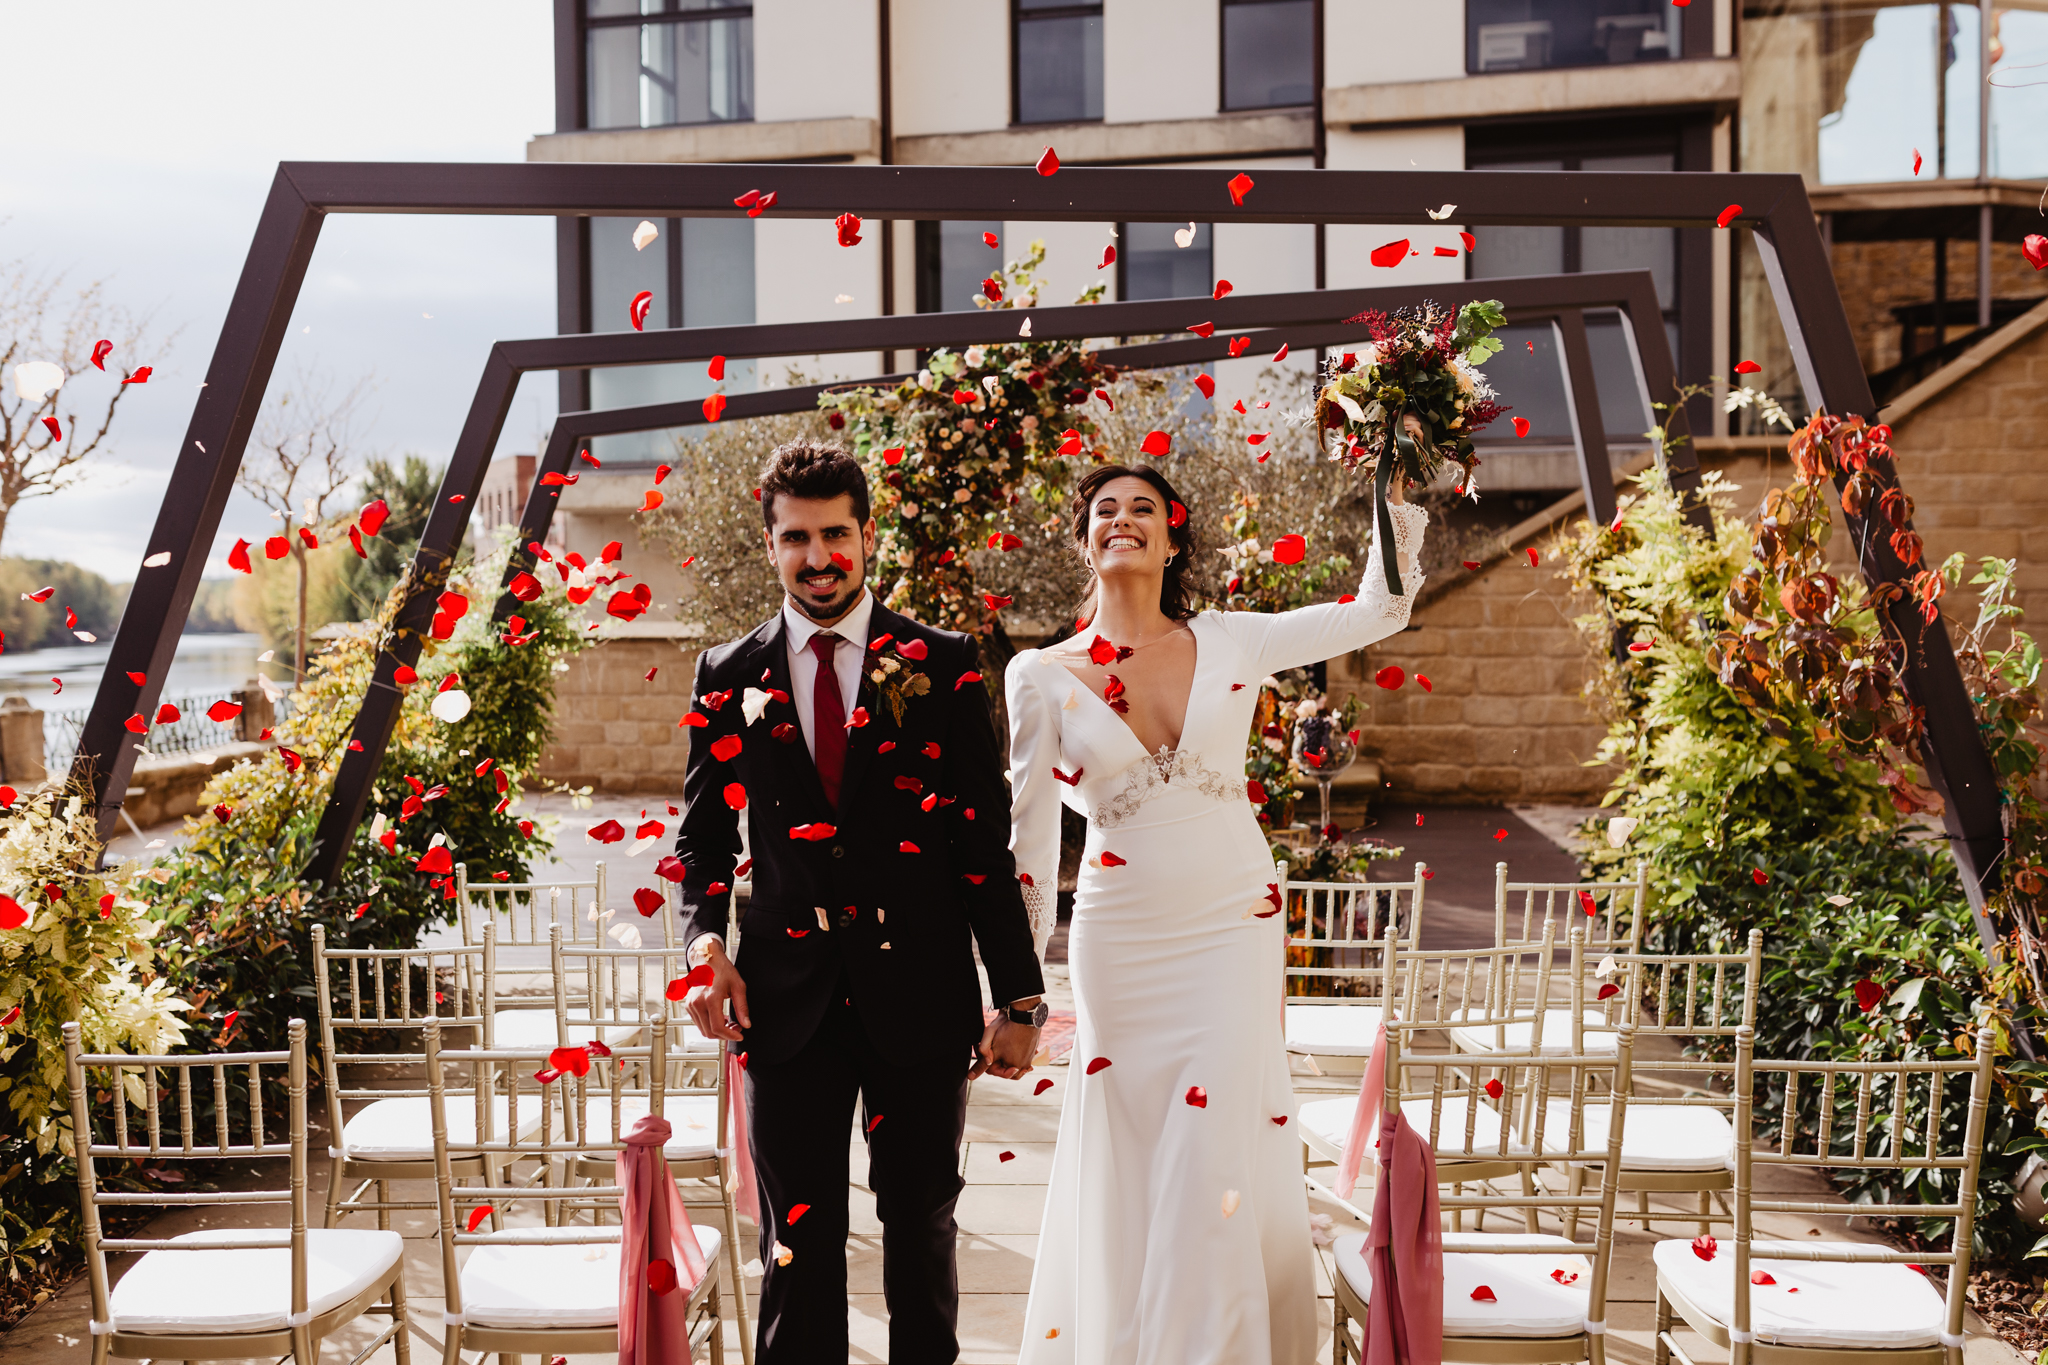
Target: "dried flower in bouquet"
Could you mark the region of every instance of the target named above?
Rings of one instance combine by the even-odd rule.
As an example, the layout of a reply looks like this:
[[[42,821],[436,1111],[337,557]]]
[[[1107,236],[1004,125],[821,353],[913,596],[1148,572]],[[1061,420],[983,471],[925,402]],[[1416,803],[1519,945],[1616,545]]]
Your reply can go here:
[[[1377,526],[1389,545],[1392,541],[1391,517],[1387,510],[1386,489],[1395,473],[1410,483],[1427,484],[1450,462],[1461,468],[1460,492],[1474,492],[1473,472],[1478,464],[1472,437],[1505,411],[1478,367],[1503,347],[1491,334],[1507,320],[1498,300],[1468,302],[1453,313],[1433,302],[1389,314],[1370,310],[1346,321],[1366,325],[1372,341],[1360,350],[1334,354],[1320,379],[1314,413],[1319,442],[1324,432],[1334,432],[1341,443],[1332,458],[1374,477]],[[1384,557],[1389,590],[1403,594],[1394,555]]]

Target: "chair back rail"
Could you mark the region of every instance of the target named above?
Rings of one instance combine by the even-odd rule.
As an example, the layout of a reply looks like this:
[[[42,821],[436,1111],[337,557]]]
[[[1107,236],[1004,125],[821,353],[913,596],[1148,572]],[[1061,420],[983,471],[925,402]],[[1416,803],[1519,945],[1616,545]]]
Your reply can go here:
[[[1976,1031],[1974,1055],[1968,1057],[1858,1061],[1756,1060],[1753,1027],[1736,1034],[1735,1254],[1732,1365],[1747,1365],[1753,1328],[1750,1289],[1754,1213],[1791,1213],[1811,1217],[1944,1219],[1951,1223],[1948,1251],[1903,1251],[1884,1246],[1837,1243],[1773,1247],[1770,1258],[1806,1261],[1903,1263],[1949,1267],[1945,1301],[1944,1347],[1951,1362],[1960,1360],[1986,1114],[1994,1080],[1995,1029],[1987,1024]],[[1847,1204],[1756,1198],[1753,1175],[1759,1165],[1832,1169],[1954,1172],[1954,1199],[1946,1203],[1872,1202]],[[1762,1145],[1754,1100],[1760,1089],[1781,1097],[1779,1130],[1775,1145]],[[1960,1141],[1944,1137],[1944,1100],[1966,1083],[1969,1103]],[[1819,1104],[1811,1124],[1801,1120],[1801,1085],[1819,1085]]]
[[[1426,864],[1415,863],[1412,881],[1400,883],[1320,882],[1290,879],[1286,860],[1277,860],[1275,888],[1286,920],[1286,972],[1290,987],[1296,979],[1354,983],[1367,1000],[1386,995],[1385,941],[1391,938],[1412,950],[1418,945],[1426,881]],[[1330,996],[1300,995],[1288,989],[1288,1002],[1321,1001]],[[1297,952],[1309,955],[1308,963],[1295,963]]]
[[[1563,925],[1583,922],[1590,951],[1637,953],[1644,927],[1647,896],[1647,864],[1639,861],[1633,878],[1615,881],[1547,882],[1509,882],[1507,862],[1496,863],[1495,900],[1495,945],[1534,941],[1539,923],[1556,919]]]
[[[1611,1032],[1623,1022],[1633,1027],[1638,1036],[1674,1036],[1688,1039],[1733,1038],[1744,1028],[1754,1028],[1763,968],[1761,929],[1752,929],[1742,953],[1604,953],[1575,925],[1568,968],[1574,1024],[1574,1050],[1581,1050],[1585,1033]],[[1732,1061],[1702,1065],[1732,1077]],[[1600,1022],[1585,1022],[1589,1010],[1600,1013]],[[1658,1062],[1657,1070],[1687,1069]]]
[[[379,1052],[342,1050],[339,1039],[352,1032],[421,1033],[430,1022],[442,1027],[469,1027],[489,1046],[495,1008],[496,925],[486,923],[476,946],[390,949],[329,948],[323,925],[312,926],[316,996],[331,1127],[337,1145],[344,1127],[343,1105],[350,1101],[424,1097],[429,1093],[424,1083],[408,1088],[366,1088],[347,1085],[344,1069],[374,1066],[418,1067],[423,1058],[417,1051]]]
[[[1544,1011],[1550,997],[1555,960],[1554,924],[1545,923],[1535,941],[1488,948],[1418,950],[1389,944],[1395,982],[1389,995],[1402,1023],[1414,1029],[1494,1028],[1496,1050],[1507,1051],[1507,1028],[1526,1023],[1532,1028],[1531,1048],[1543,1043]]]
[[[307,1306],[306,1205],[306,1024],[289,1020],[287,1050],[181,1055],[85,1054],[80,1025],[73,1020],[61,1027],[94,1323],[110,1323],[110,1284],[106,1254],[162,1250],[195,1251],[290,1248],[292,1262],[290,1312],[303,1316]],[[223,1206],[288,1204],[290,1229],[198,1244],[159,1238],[110,1238],[103,1235],[100,1208]],[[288,1187],[164,1194],[103,1191],[99,1188],[98,1162],[168,1159],[283,1160],[288,1163]],[[283,1070],[289,1098],[285,1129],[281,1139],[269,1130],[262,1098],[265,1074]],[[215,1119],[208,1132],[197,1120],[193,1072],[209,1075]],[[247,1071],[247,1125],[238,1125],[227,1079],[230,1071]],[[167,1072],[174,1081],[177,1110],[174,1139],[166,1142],[161,1107]],[[112,1124],[113,1141],[100,1141],[95,1114]],[[131,1107],[143,1111],[143,1131],[138,1135],[129,1121]]]

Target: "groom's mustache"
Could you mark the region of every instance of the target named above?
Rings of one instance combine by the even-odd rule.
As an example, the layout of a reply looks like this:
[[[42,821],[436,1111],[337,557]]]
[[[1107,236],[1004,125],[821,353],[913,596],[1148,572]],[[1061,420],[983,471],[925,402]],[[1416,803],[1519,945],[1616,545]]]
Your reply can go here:
[[[807,581],[823,576],[828,576],[836,580],[843,580],[848,576],[846,571],[840,569],[835,565],[829,565],[818,568],[806,568],[798,575],[800,580]]]

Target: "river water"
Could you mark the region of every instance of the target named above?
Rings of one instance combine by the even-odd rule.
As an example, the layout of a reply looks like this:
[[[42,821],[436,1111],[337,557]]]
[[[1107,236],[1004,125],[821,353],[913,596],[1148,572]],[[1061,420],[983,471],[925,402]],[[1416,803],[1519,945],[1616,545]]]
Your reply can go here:
[[[8,650],[0,654],[0,696],[21,695],[46,712],[82,712],[91,708],[110,654],[110,643],[27,651]],[[260,637],[252,633],[185,634],[182,638],[160,694],[165,700],[207,693],[218,699],[263,671],[289,689],[290,662],[262,664],[257,661],[264,648]],[[52,682],[61,678],[61,689]]]

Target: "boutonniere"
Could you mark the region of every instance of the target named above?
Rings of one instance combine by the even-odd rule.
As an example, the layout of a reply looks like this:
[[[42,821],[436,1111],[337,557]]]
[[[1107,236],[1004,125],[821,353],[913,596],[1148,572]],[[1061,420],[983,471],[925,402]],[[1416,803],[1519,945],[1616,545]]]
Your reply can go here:
[[[877,658],[868,675],[889,708],[896,725],[901,726],[908,703],[911,698],[927,694],[932,690],[929,676],[910,667],[900,658],[881,654]],[[922,641],[908,641],[904,645],[915,647],[914,657],[920,657],[927,651]]]

